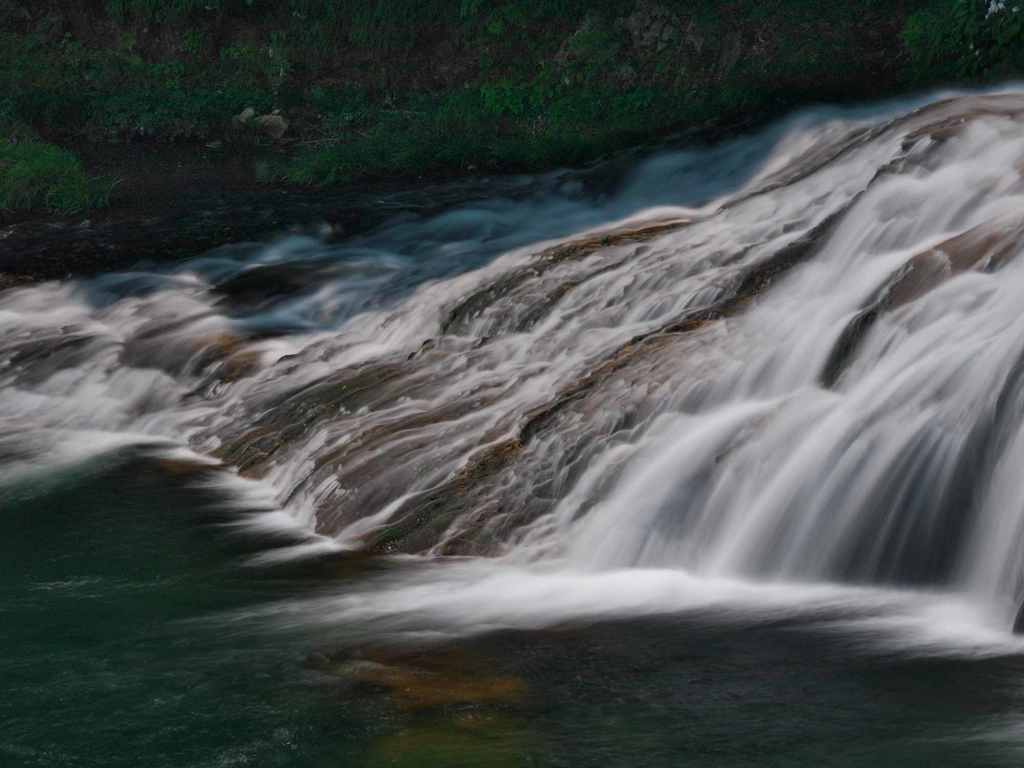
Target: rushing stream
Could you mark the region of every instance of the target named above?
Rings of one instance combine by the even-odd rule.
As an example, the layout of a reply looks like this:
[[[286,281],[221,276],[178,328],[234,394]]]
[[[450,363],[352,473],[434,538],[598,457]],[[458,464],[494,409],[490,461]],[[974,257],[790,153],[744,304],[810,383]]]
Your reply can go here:
[[[712,148],[661,153],[632,163],[511,181],[441,212],[399,214],[370,231],[340,239],[291,236],[269,243],[234,243],[169,266],[17,288],[0,294],[0,503],[7,533],[0,544],[0,764],[44,766],[431,765],[1018,766],[1024,753],[1024,639],[1013,632],[1024,597],[1024,219],[1024,94],[1010,90],[848,110],[814,110]]]

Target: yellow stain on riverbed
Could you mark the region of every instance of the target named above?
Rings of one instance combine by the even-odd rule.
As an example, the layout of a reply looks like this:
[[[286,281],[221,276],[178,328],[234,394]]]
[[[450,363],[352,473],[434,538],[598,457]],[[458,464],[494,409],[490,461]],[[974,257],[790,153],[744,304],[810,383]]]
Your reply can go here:
[[[367,767],[376,768],[384,766],[397,766],[401,768],[513,768],[530,764],[530,739],[523,722],[492,713],[478,713],[468,712],[450,719],[435,721],[407,728],[377,740],[368,754]]]
[[[521,702],[526,697],[527,687],[524,681],[518,677],[463,673],[455,670],[403,665],[384,664],[372,661],[350,661],[335,667],[335,674],[357,681],[386,688],[398,706],[406,710],[420,710],[459,704],[512,704]]]

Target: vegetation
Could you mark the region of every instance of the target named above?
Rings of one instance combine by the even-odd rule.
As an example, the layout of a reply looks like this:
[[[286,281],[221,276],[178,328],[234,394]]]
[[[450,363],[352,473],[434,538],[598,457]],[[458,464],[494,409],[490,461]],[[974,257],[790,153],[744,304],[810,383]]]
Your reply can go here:
[[[412,99],[400,109],[376,112],[365,128],[352,137],[323,141],[316,149],[298,154],[287,169],[287,179],[300,183],[336,183],[366,176],[396,176],[411,172],[441,174],[462,171],[534,170],[579,164],[622,147],[650,139],[682,124],[699,125],[712,120],[742,119],[743,115],[769,108],[769,101],[753,89],[719,91],[716,98],[695,98],[685,91],[639,88],[625,93],[592,85],[542,98],[530,88],[510,86],[502,88],[467,88],[430,98]]]
[[[56,213],[69,214],[106,205],[114,183],[108,179],[89,178],[75,154],[38,139],[30,129],[11,118],[9,105],[0,104],[0,148],[0,211],[40,209]]]
[[[930,82],[948,80],[987,80],[1019,74],[1024,70],[1024,8],[1004,0],[935,0],[907,18],[904,35],[915,77],[920,81]]]
[[[657,138],[679,129],[709,129],[752,121],[805,101],[869,98],[924,84],[1000,77],[1024,69],[1023,16],[998,0],[727,0],[493,0],[87,0],[73,5],[52,0],[0,0],[0,90],[11,118],[57,143],[151,141],[266,145],[282,157],[280,176],[292,182],[326,185],[365,177],[533,169],[585,162],[620,147]],[[41,167],[63,165],[79,189],[87,189],[72,157],[44,150],[37,139],[4,148],[4,175],[36,147]],[[290,125],[280,141],[232,118],[250,108],[256,115],[280,111]],[[35,192],[33,201],[73,199]],[[103,200],[93,191],[85,200]]]
[[[62,214],[71,214],[92,208],[103,207],[108,203],[113,184],[110,180],[89,178],[75,154],[54,145],[34,140],[0,143],[0,211],[39,209]]]

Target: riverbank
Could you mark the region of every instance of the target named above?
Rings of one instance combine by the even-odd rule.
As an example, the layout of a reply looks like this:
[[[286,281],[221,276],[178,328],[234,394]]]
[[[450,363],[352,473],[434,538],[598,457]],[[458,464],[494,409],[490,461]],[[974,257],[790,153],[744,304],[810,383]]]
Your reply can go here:
[[[399,180],[438,180],[474,174],[528,172],[585,164],[630,146],[679,134],[712,139],[812,102],[844,103],[893,95],[934,82],[979,81],[1014,71],[1015,27],[993,38],[991,13],[973,0],[856,0],[838,4],[803,0],[734,0],[711,7],[688,0],[639,0],[633,3],[505,0],[495,3],[447,0],[319,3],[312,2],[96,0],[75,4],[0,0],[0,134],[0,217],[8,223],[31,215],[74,215],[99,208],[156,208],[185,188],[289,189]]]

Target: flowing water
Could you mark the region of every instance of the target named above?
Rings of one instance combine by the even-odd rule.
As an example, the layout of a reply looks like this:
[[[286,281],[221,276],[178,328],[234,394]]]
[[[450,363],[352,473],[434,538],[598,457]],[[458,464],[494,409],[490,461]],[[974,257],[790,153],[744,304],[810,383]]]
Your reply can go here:
[[[398,214],[371,231],[339,240],[292,236],[269,243],[232,243],[172,266],[20,288],[0,294],[0,503],[7,533],[0,544],[0,765],[436,765],[1019,765],[1024,751],[1024,640],[1014,634],[1024,589],[1024,243],[1024,94],[1012,89],[850,110],[815,110],[711,148],[669,152],[582,172],[513,180],[442,212]]]

